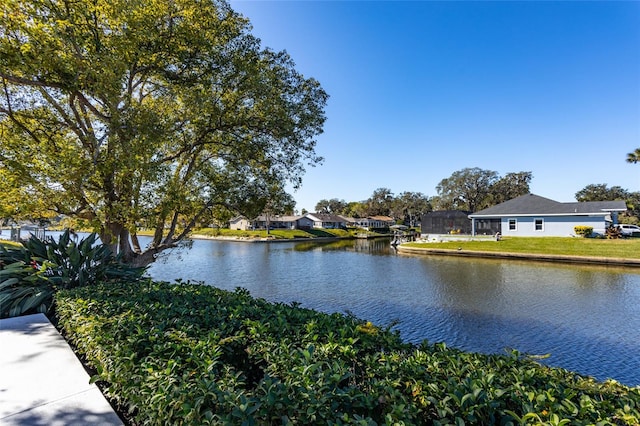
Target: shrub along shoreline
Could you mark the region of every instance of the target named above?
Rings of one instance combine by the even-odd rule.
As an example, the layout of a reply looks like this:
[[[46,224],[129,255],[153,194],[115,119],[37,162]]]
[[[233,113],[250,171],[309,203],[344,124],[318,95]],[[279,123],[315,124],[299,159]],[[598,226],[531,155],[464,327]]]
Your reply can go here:
[[[558,368],[546,367],[515,351],[505,356],[467,353],[436,344],[411,345],[402,341],[397,333],[347,315],[325,313],[251,297],[246,290],[227,291],[199,284],[144,281],[102,284],[60,291],[54,296],[58,326],[76,350],[96,372],[92,380],[99,381],[104,393],[132,424],[363,424],[629,424],[640,423],[640,387],[630,388],[611,381],[601,382]]]

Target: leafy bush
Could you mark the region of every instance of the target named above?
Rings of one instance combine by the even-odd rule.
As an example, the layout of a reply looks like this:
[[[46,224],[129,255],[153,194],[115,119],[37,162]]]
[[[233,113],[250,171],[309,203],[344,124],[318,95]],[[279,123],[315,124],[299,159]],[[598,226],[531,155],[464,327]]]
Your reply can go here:
[[[57,311],[63,332],[96,371],[93,380],[101,381],[108,397],[130,415],[132,424],[164,425],[169,424],[201,425],[212,424],[505,424],[637,424],[640,419],[640,388],[631,389],[611,381],[600,383],[565,370],[546,367],[514,351],[507,356],[473,354],[451,349],[442,344],[404,344],[397,333],[347,315],[331,315],[253,298],[244,290],[229,292],[202,285],[145,282],[104,285],[63,291],[56,295]]]
[[[592,226],[578,225],[579,226],[574,226],[574,231],[576,234],[586,238],[587,237],[591,236],[593,232],[593,228]]]
[[[137,280],[143,273],[145,268],[134,268],[121,263],[104,244],[96,244],[97,238],[96,234],[92,234],[76,243],[72,238],[70,232],[66,230],[57,241],[50,239],[44,241],[33,236],[19,247],[0,246],[0,318],[3,318],[38,312],[47,313],[51,311],[53,295],[57,290],[90,285],[100,281],[122,279]]]

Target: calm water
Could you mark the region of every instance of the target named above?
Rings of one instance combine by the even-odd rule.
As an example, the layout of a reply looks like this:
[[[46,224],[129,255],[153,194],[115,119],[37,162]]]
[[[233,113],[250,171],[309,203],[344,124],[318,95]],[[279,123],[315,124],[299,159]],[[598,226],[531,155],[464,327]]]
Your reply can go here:
[[[546,363],[604,379],[611,378],[632,386],[640,385],[640,270],[586,266],[574,266],[507,261],[397,255],[390,248],[387,240],[363,241],[344,241],[333,243],[244,243],[195,240],[191,250],[179,250],[153,264],[149,272],[155,279],[172,281],[177,278],[199,281],[225,289],[244,287],[254,296],[281,302],[299,302],[302,306],[328,312],[348,312],[382,326],[398,321],[397,329],[405,340],[438,342],[443,341],[450,347],[487,353],[503,353],[507,347],[526,353],[551,355]]]

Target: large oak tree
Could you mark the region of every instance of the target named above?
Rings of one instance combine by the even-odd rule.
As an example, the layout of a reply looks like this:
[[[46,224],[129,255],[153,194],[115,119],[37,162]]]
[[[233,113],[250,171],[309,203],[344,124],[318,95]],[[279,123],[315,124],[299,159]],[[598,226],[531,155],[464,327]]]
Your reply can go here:
[[[454,172],[451,176],[440,181],[436,188],[438,195],[432,200],[438,209],[456,209],[474,212],[525,194],[529,193],[529,187],[532,177],[532,172],[515,172],[507,173],[503,178],[496,172],[475,167],[467,168]]]
[[[624,200],[628,199],[630,194],[629,191],[619,186],[614,186],[608,187],[607,184],[589,184],[575,194],[576,200],[580,202],[597,201],[603,201]]]
[[[1,191],[0,212],[18,219],[54,213],[83,219],[98,230],[103,241],[122,254],[127,262],[142,265],[150,263],[157,253],[183,240],[197,223],[216,209],[255,213],[265,206],[273,188],[281,192],[286,182],[298,186],[305,167],[321,161],[315,151],[315,137],[322,132],[327,95],[316,80],[298,74],[288,54],[262,47],[260,40],[252,35],[249,22],[222,0],[3,0],[0,10],[0,182]],[[136,232],[142,223],[156,230],[151,245],[145,249],[139,244]]]

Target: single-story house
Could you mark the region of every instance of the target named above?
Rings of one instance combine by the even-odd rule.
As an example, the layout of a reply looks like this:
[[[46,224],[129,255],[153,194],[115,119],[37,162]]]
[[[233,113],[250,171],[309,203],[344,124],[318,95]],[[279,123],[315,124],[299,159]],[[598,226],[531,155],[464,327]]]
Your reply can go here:
[[[447,234],[452,233],[471,234],[471,221],[468,216],[471,212],[458,210],[440,210],[426,213],[422,216],[421,223],[421,234]]]
[[[472,235],[491,235],[499,232],[505,236],[564,236],[575,235],[574,227],[580,225],[593,227],[595,233],[603,233],[608,226],[617,224],[617,214],[627,210],[625,201],[568,202],[568,203],[559,202],[533,194],[527,194],[474,213],[467,216],[471,219]]]
[[[254,230],[267,229],[267,223],[270,229],[298,229],[298,222],[303,216],[271,216],[261,215],[256,218],[251,220],[241,216],[236,217],[230,220],[229,224],[229,228],[235,230]]]
[[[357,226],[357,222],[359,219],[360,218],[356,218],[342,215],[337,215],[340,217],[345,221],[347,227],[355,227]]]
[[[355,226],[366,230],[380,228],[387,228],[395,224],[395,220],[388,216],[379,215],[377,216],[371,216],[364,218],[359,218],[355,219]]]
[[[310,218],[306,215],[305,215],[298,218],[297,223],[298,229],[312,229],[314,226],[314,220]]]
[[[250,230],[252,221],[243,216],[236,216],[229,221],[229,229],[234,230]]]
[[[314,228],[335,229],[345,228],[347,223],[345,219],[337,215],[326,214],[312,213],[306,213],[305,217],[312,220]]]

